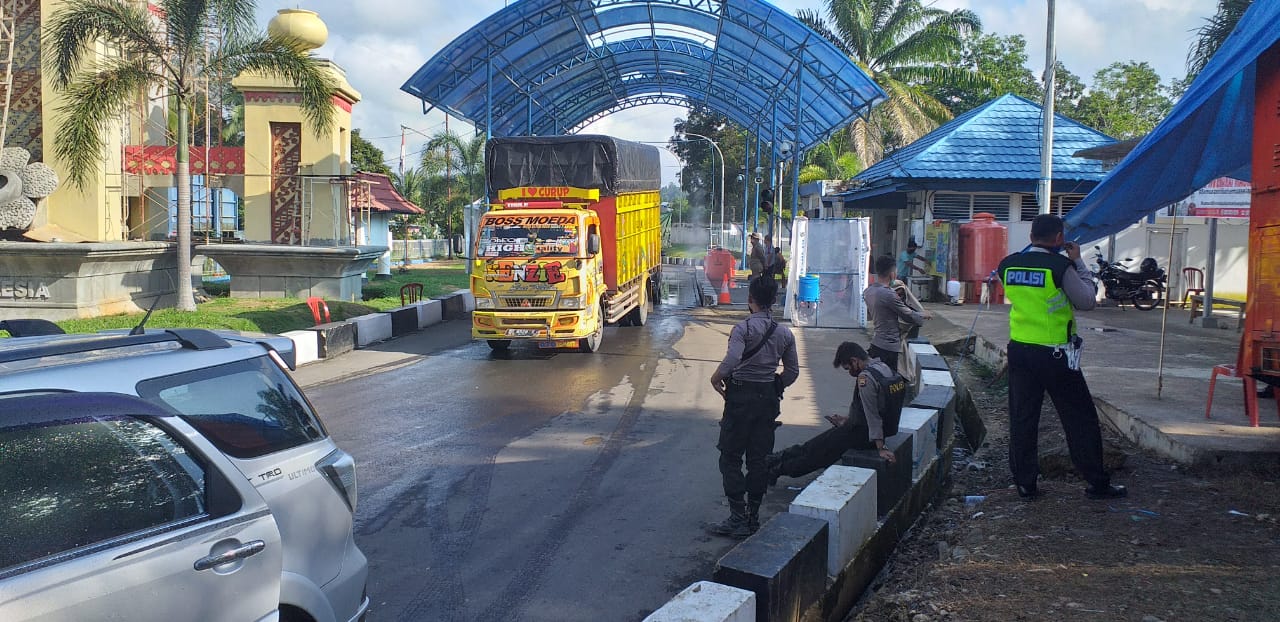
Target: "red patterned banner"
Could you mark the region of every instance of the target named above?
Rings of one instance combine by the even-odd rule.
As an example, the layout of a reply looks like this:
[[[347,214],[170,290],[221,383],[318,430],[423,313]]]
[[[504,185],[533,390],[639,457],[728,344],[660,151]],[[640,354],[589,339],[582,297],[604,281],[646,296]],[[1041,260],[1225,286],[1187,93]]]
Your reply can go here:
[[[274,123],[270,124],[272,143],[271,168],[272,179],[271,200],[271,239],[274,244],[298,244],[302,242],[301,217],[301,181],[298,176],[300,167],[302,130],[300,123]]]
[[[176,171],[176,146],[125,146],[125,171],[132,174],[169,175]],[[212,147],[207,150],[209,158],[208,173],[212,174],[239,175],[245,173],[245,156],[243,147]],[[205,147],[190,147],[191,170],[193,174],[206,174]]]

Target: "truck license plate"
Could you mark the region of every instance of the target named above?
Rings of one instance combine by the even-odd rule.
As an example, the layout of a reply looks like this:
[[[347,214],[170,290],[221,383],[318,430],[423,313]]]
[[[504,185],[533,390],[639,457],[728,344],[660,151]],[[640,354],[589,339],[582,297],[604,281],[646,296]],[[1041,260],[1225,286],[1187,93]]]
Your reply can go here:
[[[507,336],[512,337],[537,337],[540,331],[536,329],[508,329],[506,332]]]
[[[544,349],[548,349],[568,347],[573,347],[577,345],[577,340],[546,340],[538,342],[538,347]]]

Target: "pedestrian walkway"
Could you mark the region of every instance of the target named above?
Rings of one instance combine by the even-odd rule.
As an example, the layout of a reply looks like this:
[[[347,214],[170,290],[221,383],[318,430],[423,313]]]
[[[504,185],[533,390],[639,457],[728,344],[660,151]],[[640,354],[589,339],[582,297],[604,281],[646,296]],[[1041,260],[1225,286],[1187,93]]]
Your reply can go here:
[[[1211,370],[1214,365],[1235,362],[1240,336],[1230,321],[1231,329],[1206,329],[1189,323],[1188,311],[1172,309],[1168,313],[1163,370],[1163,387],[1158,382],[1163,309],[1144,311],[1111,307],[1076,313],[1085,345],[1082,366],[1102,416],[1117,430],[1138,445],[1183,464],[1203,466],[1246,466],[1280,461],[1280,420],[1275,399],[1259,399],[1261,427],[1252,428],[1245,414],[1240,380],[1219,377],[1210,420],[1204,416]],[[994,364],[1002,363],[1008,336],[1008,306],[951,305],[926,305],[936,316],[923,330],[935,342],[964,339],[971,329],[976,339],[975,356]]]

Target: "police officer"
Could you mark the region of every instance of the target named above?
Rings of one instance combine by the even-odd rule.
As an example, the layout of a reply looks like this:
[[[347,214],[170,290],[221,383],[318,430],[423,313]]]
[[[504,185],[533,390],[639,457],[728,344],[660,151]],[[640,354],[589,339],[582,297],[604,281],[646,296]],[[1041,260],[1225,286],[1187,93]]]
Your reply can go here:
[[[858,344],[844,341],[837,349],[833,365],[844,369],[856,379],[848,416],[832,415],[825,418],[834,426],[801,445],[795,445],[769,456],[767,463],[772,484],[778,476],[801,477],[809,473],[835,464],[847,449],[876,449],[881,458],[892,464],[896,462],[896,455],[885,446],[885,439],[896,434],[907,392],[907,382],[885,363],[871,356]]]
[[[1096,306],[1096,284],[1081,257],[1079,245],[1065,241],[1063,219],[1044,213],[1032,220],[1030,249],[1004,258],[997,270],[1012,306],[1009,316],[1010,339],[1007,354],[1009,384],[1010,466],[1018,494],[1027,501],[1038,497],[1038,429],[1044,394],[1047,390],[1060,418],[1074,466],[1089,485],[1084,492],[1090,499],[1111,499],[1127,496],[1124,486],[1112,485],[1103,464],[1103,449],[1096,407],[1078,363],[1082,341],[1075,331],[1074,310],[1090,310]]]
[[[873,323],[873,335],[870,346],[869,355],[884,362],[892,370],[897,371],[899,355],[902,348],[902,332],[899,322],[919,326],[932,317],[931,312],[912,309],[892,288],[896,280],[895,263],[892,257],[884,255],[875,259],[873,283],[863,291],[863,297],[869,318]]]
[[[789,329],[773,321],[771,308],[778,293],[775,280],[758,278],[750,282],[748,303],[751,314],[733,328],[730,334],[727,354],[710,379],[711,385],[725,400],[717,447],[720,451],[719,465],[724,493],[728,499],[730,514],[727,519],[708,528],[713,534],[745,539],[759,528],[759,509],[768,485],[765,461],[774,444],[775,421],[780,413],[781,390],[795,382],[800,372],[794,337]],[[779,361],[783,366],[783,373],[777,374]],[[746,474],[741,471],[745,454]]]

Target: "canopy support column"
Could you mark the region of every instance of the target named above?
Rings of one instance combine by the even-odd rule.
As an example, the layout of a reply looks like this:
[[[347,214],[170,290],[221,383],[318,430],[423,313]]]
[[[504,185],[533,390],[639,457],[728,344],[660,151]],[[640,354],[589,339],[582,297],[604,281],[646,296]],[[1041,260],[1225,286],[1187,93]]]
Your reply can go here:
[[[751,154],[748,145],[749,133],[744,127],[743,134],[744,160],[744,171],[742,176],[743,194],[743,214],[741,230],[742,244],[742,268],[745,269],[748,265],[747,221],[751,164]]]

